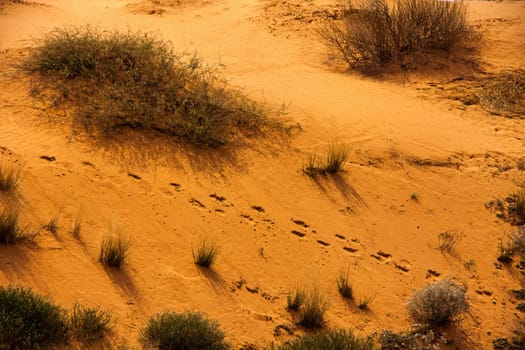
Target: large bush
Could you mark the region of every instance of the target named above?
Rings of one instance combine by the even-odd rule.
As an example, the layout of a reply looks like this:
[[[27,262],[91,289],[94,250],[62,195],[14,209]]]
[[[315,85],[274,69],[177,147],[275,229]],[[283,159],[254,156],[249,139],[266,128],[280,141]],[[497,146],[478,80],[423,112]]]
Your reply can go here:
[[[363,1],[357,4],[351,0],[343,0],[342,5],[342,18],[338,21],[327,20],[320,32],[328,46],[352,68],[360,68],[371,64],[380,65],[393,61],[399,60],[414,52],[424,50],[436,50],[446,52],[452,51],[455,47],[470,30],[466,20],[466,7],[464,1],[414,0],[377,0]]]
[[[408,310],[410,315],[416,322],[432,326],[436,326],[457,320],[458,316],[468,309],[468,303],[465,296],[466,290],[464,286],[452,280],[446,280],[437,282],[430,284],[415,292],[408,304]]]
[[[168,350],[172,349],[183,350],[195,350],[199,349],[220,350],[230,349],[230,345],[224,340],[224,334],[217,322],[210,320],[204,315],[200,313],[192,312],[177,313],[175,312],[164,312],[153,316],[141,333],[141,339],[145,346],[161,350]]]
[[[95,132],[108,133],[124,127],[151,130],[183,138],[191,143],[215,146],[225,143],[236,132],[248,130],[259,131],[270,125],[279,125],[268,117],[268,109],[244,96],[240,91],[230,87],[211,69],[206,66],[194,55],[174,53],[170,44],[147,34],[98,31],[88,27],[55,29],[43,37],[32,51],[24,66],[28,72],[38,77],[32,91],[43,98],[50,99],[51,106],[59,107],[67,110],[72,108],[76,122]]]
[[[30,289],[26,289],[17,287],[0,287],[0,349],[18,349],[22,350],[31,349],[45,349],[66,342],[68,329],[67,324],[67,312],[60,307],[55,305],[45,298],[34,293]]]

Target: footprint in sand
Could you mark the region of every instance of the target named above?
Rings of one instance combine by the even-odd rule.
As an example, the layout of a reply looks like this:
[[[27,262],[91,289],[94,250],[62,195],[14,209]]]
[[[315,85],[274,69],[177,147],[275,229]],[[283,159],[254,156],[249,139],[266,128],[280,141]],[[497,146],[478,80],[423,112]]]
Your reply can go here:
[[[51,162],[56,161],[56,157],[53,156],[43,155],[41,156],[40,157],[40,158],[49,162]]]
[[[172,183],[171,181],[170,186],[174,187],[177,192],[178,192],[182,191],[182,187],[179,183],[173,182]]]
[[[192,204],[197,207],[201,209],[205,209],[207,207],[204,204],[195,198],[192,198],[188,201]]]
[[[304,233],[300,231],[296,230],[292,230],[291,233],[299,237],[303,237],[306,236],[306,233]]]
[[[132,173],[128,173],[128,176],[133,178],[137,180],[142,180],[142,177],[136,174]]]
[[[331,244],[322,240],[317,240],[316,242],[322,246],[325,247],[331,246],[329,245]]]
[[[261,206],[256,205],[252,205],[251,208],[257,211],[257,212],[264,213],[265,211],[263,207]]]

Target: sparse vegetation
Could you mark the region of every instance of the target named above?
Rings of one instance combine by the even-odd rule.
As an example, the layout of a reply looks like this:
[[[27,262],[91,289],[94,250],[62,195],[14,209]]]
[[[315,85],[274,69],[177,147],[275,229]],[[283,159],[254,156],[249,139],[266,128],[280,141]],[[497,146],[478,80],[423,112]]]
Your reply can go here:
[[[54,234],[56,234],[58,229],[58,219],[59,221],[58,215],[52,218],[51,218],[49,222],[43,226],[45,229]]]
[[[216,259],[218,252],[218,248],[215,242],[214,242],[208,238],[202,238],[198,244],[197,248],[192,250],[193,257],[194,263],[202,267],[208,267],[212,265]]]
[[[67,342],[67,312],[45,298],[34,293],[29,289],[17,287],[0,287],[0,348],[5,349],[44,349]]]
[[[411,194],[410,199],[414,201],[415,202],[419,202],[419,194],[415,192]]]
[[[224,334],[216,321],[209,320],[206,316],[200,313],[192,312],[177,313],[175,312],[165,312],[151,317],[141,334],[141,339],[145,346],[161,350],[180,349],[197,349],[224,350],[232,348],[224,339]]]
[[[0,210],[0,243],[7,244],[13,244],[22,238],[22,234],[21,230],[19,226],[19,213],[18,209],[12,208],[7,208],[5,207]]]
[[[521,188],[521,189],[512,195],[511,198],[514,200],[510,202],[508,210],[509,210],[509,215],[515,217],[515,223],[518,225],[525,224],[525,188]]]
[[[350,271],[346,270],[341,272],[340,273],[337,278],[337,284],[338,290],[342,297],[346,298],[351,299],[353,295],[352,292],[352,288],[351,284],[349,280],[349,272]]]
[[[371,304],[374,300],[375,299],[375,295],[364,295],[366,296],[361,296],[357,305],[359,309],[364,310],[368,310]]]
[[[497,260],[504,263],[508,263],[512,261],[513,254],[519,255],[523,259],[525,259],[525,226],[519,226],[514,233],[510,234],[508,239],[504,244],[501,239],[498,244],[498,256]]]
[[[107,234],[103,239],[101,243],[101,247],[99,259],[104,265],[111,267],[115,267],[119,268],[125,261],[127,257],[130,244],[130,238],[124,237],[122,233],[116,234]]]
[[[360,337],[355,335],[351,330],[335,329],[317,333],[308,333],[283,344],[276,349],[281,350],[374,350],[374,342],[372,337]]]
[[[425,51],[433,51],[448,54],[461,42],[470,31],[466,18],[466,4],[462,1],[449,2],[434,0],[397,0],[390,2],[383,0],[357,3],[351,0],[344,0],[341,4],[342,19],[338,21],[327,20],[320,33],[330,49],[353,69],[360,69],[383,65],[392,62],[402,62],[415,53]]]
[[[525,115],[525,69],[517,69],[510,71],[504,71],[494,75],[490,75],[482,80],[482,86],[478,94],[480,105],[493,114],[501,114],[513,117],[514,116],[523,118]]]
[[[321,328],[324,326],[324,313],[328,310],[329,304],[324,295],[316,287],[306,292],[303,306],[299,309],[299,324],[306,328],[312,328],[310,329]]]
[[[103,340],[112,334],[113,321],[110,313],[99,308],[90,308],[84,307],[78,304],[75,304],[70,314],[70,331],[74,337],[85,345],[89,345]]]
[[[12,165],[4,163],[5,162],[0,162],[0,191],[8,192],[15,190],[18,184],[20,173],[18,168]]]
[[[297,288],[293,289],[295,290],[290,290],[287,295],[287,310],[292,311],[297,311],[303,304],[305,299],[306,293],[303,289]]]
[[[468,304],[465,296],[466,290],[464,286],[453,280],[448,279],[430,284],[415,292],[408,304],[408,311],[411,317],[417,322],[431,326],[437,326],[458,320],[459,315],[468,309]]]
[[[330,174],[339,172],[342,168],[348,157],[348,150],[346,144],[330,144],[327,148],[324,154],[318,154],[316,153],[310,154],[306,162],[303,166],[303,172],[310,176],[315,176],[329,173]]]
[[[450,254],[456,254],[456,247],[459,242],[462,238],[461,234],[457,232],[448,230],[449,231],[444,231],[438,234],[438,247],[442,252],[446,252]]]
[[[79,239],[82,228],[82,217],[79,215],[78,215],[75,220],[73,227],[72,234],[75,239]]]
[[[223,79],[218,76],[215,70],[204,65],[196,55],[175,54],[169,44],[149,34],[99,31],[89,27],[70,27],[51,31],[40,40],[23,66],[27,72],[38,78],[32,90],[35,94],[49,101],[50,105],[66,110],[73,109],[74,125],[83,125],[91,134],[103,135],[127,128],[153,131],[181,138],[192,144],[215,146],[223,145],[235,134],[248,130],[251,134],[273,128],[281,128],[282,124],[273,117],[269,107],[248,98],[239,90],[229,87]]]

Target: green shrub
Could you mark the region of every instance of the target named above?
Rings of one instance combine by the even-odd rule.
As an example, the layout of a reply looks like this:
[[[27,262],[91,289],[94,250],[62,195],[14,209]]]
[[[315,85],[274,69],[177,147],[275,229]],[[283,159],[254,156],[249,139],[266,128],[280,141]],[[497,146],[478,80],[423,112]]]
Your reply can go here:
[[[96,342],[101,341],[112,334],[113,321],[110,313],[99,308],[90,308],[84,307],[78,304],[75,304],[70,314],[70,330],[74,337],[85,345],[88,345]]]
[[[170,44],[147,34],[138,33],[104,32],[88,27],[70,28],[52,30],[39,41],[24,65],[26,71],[36,76],[38,84],[34,88],[35,93],[43,98],[50,98],[53,106],[66,109],[72,109],[76,123],[85,126],[88,131],[105,135],[126,128],[150,130],[181,138],[191,143],[212,146],[222,145],[234,135],[244,131],[251,133],[282,126],[276,119],[269,116],[274,113],[267,107],[248,98],[239,90],[232,88],[210,68],[206,66],[194,55],[174,53]],[[46,96],[50,90],[55,93],[51,96]]]
[[[328,309],[329,305],[326,299],[316,287],[306,293],[304,304],[299,311],[299,324],[306,328],[322,328],[324,325],[324,314]]]
[[[331,330],[324,332],[306,334],[283,344],[278,347],[278,350],[374,350],[374,343],[372,337],[361,337],[354,335],[351,330]]]
[[[439,326],[457,320],[459,315],[468,309],[468,303],[465,296],[466,290],[464,286],[452,280],[446,280],[437,282],[430,284],[415,292],[408,304],[408,311],[410,315],[416,322],[431,326]]]
[[[324,154],[320,154],[314,153],[309,156],[306,162],[303,166],[303,172],[311,177],[328,173],[331,174],[339,172],[346,161],[348,156],[347,146],[344,144],[330,144],[327,148]]]
[[[199,243],[196,249],[192,249],[193,259],[194,259],[194,263],[202,267],[208,267],[212,265],[216,259],[218,252],[218,248],[216,243],[207,238],[203,238]]]
[[[214,350],[231,349],[230,345],[224,340],[224,334],[216,321],[209,320],[206,316],[200,313],[192,312],[177,313],[175,312],[165,312],[151,317],[146,326],[141,332],[141,340],[146,347],[152,347],[161,350],[168,350],[175,349],[182,350],[205,349]]]
[[[14,166],[10,165],[0,162],[0,191],[8,192],[16,189],[20,176],[19,169]]]
[[[17,287],[0,287],[0,348],[5,349],[43,349],[67,342],[67,314],[63,309],[55,305],[45,298],[34,293],[29,289]]]
[[[450,2],[435,0],[395,0],[391,2],[383,0],[360,2],[358,7],[353,0],[343,0],[341,7],[342,19],[338,21],[327,20],[320,33],[329,47],[352,68],[362,68],[363,66],[380,65],[393,61],[399,61],[414,52],[425,50],[435,50],[449,52],[462,40],[469,31],[466,19],[466,4],[462,1],[454,1]]]
[[[126,260],[130,244],[129,238],[124,237],[121,233],[117,235],[107,234],[103,239],[101,243],[101,247],[99,260],[105,265],[111,267],[120,267]]]
[[[19,213],[18,209],[8,208],[2,208],[0,211],[0,243],[7,244],[13,244],[22,238],[22,234],[19,225]]]

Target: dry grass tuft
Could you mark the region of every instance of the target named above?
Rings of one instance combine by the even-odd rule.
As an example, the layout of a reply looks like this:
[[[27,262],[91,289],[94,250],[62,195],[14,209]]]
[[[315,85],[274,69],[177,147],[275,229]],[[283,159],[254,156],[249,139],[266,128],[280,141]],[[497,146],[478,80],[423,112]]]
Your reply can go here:
[[[198,244],[197,248],[195,249],[192,248],[192,252],[194,261],[194,263],[202,267],[208,267],[212,265],[215,261],[217,257],[218,253],[218,248],[216,243],[208,238],[202,238]]]
[[[100,262],[107,266],[119,268],[123,265],[127,257],[130,246],[130,242],[129,238],[125,237],[120,233],[117,235],[111,234],[107,234],[103,239],[101,243],[100,255],[99,258]]]
[[[510,71],[505,71],[488,77],[482,80],[483,84],[478,95],[481,106],[493,114],[504,115],[514,117],[525,117],[525,69],[518,69]]]
[[[20,177],[20,173],[19,168],[10,164],[7,164],[3,162],[0,162],[0,191],[9,192],[15,190],[17,186]]]
[[[331,174],[339,172],[342,168],[348,157],[348,149],[346,144],[330,144],[327,148],[324,154],[311,154],[303,166],[303,172],[309,176],[314,176],[326,174]]]

